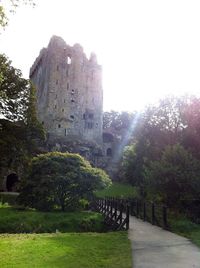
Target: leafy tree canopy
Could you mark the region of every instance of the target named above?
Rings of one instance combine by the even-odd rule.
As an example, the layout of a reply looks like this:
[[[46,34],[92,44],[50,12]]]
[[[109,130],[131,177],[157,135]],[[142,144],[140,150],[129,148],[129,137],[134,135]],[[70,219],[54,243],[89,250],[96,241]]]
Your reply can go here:
[[[103,129],[112,128],[116,130],[120,130],[129,128],[131,124],[134,117],[134,115],[133,113],[125,112],[126,111],[120,112],[114,111],[112,111],[108,112],[104,112],[103,119]]]
[[[92,195],[93,191],[100,188],[103,188],[110,185],[111,181],[106,173],[102,170],[96,168],[92,168],[90,164],[84,158],[77,154],[53,152],[45,154],[42,154],[32,159],[30,171],[22,190],[19,199],[22,204],[42,210],[51,210],[56,206],[61,208],[63,211],[67,209],[75,209],[81,198],[87,198]]]
[[[144,176],[146,184],[146,187],[149,193],[153,193],[155,197],[160,198],[164,202],[170,206],[175,207],[179,204],[181,200],[190,199],[200,199],[200,161],[193,157],[191,153],[190,153],[180,145],[177,144],[172,146],[167,146],[164,151],[160,160],[150,162],[145,168],[144,172]]]
[[[21,71],[15,68],[11,65],[11,63],[5,55],[1,54],[0,55],[0,114],[5,118],[14,121],[18,121],[23,119],[27,108],[29,92],[30,90],[30,86],[29,81],[23,78],[22,79],[22,75]]]

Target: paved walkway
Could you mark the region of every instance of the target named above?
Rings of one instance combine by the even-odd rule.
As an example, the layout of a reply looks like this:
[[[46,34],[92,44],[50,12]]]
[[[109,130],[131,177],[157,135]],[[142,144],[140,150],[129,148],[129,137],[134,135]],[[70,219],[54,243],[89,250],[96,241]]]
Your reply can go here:
[[[136,268],[200,268],[200,249],[193,244],[187,239],[183,237],[177,235],[145,222],[134,217],[130,217],[130,224],[129,237],[132,241],[133,257],[133,267]]]

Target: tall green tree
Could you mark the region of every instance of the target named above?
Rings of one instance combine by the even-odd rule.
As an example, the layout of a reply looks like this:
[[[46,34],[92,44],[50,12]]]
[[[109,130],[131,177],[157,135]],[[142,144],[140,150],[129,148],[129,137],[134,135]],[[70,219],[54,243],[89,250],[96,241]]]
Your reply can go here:
[[[19,201],[24,205],[42,210],[51,210],[57,206],[63,210],[70,209],[75,210],[81,198],[88,198],[92,195],[93,191],[99,188],[103,188],[110,185],[111,181],[106,173],[102,170],[96,168],[92,168],[90,164],[84,158],[77,154],[53,152],[49,153],[43,154],[33,158],[30,169],[30,171],[20,194]]]
[[[19,121],[24,119],[27,108],[30,89],[29,80],[22,78],[22,74],[20,70],[15,68],[11,65],[11,61],[4,55],[0,53],[0,114],[5,118],[12,121]]]
[[[35,90],[28,80],[22,78],[21,71],[13,67],[8,59],[5,55],[0,55],[0,131],[0,148],[1,152],[0,157],[0,169],[1,179],[7,170],[14,170],[21,173],[26,166],[30,158],[38,152],[37,146],[39,142],[44,140],[45,136],[43,127],[37,118],[36,111],[36,103]]]
[[[144,173],[144,177],[146,184],[147,192],[152,194],[153,198],[156,198],[164,202],[169,206],[174,207],[180,207],[181,200],[185,200],[200,199],[200,161],[193,157],[183,146],[177,144],[172,146],[167,146],[163,152],[160,160],[150,162],[145,168]]]

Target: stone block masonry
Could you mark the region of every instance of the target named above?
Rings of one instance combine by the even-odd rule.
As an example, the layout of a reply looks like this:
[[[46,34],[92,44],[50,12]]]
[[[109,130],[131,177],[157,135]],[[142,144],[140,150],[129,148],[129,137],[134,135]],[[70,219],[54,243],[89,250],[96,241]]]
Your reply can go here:
[[[97,62],[96,57],[93,53],[88,60],[82,48],[78,43],[73,46],[68,46],[61,37],[53,36],[51,39],[47,48],[43,48],[30,70],[30,78],[36,88],[37,96],[37,111],[39,120],[43,123],[48,134],[49,140],[55,139],[70,142],[68,141],[90,142],[95,143],[102,148],[102,126],[103,106],[102,73],[101,67]]]

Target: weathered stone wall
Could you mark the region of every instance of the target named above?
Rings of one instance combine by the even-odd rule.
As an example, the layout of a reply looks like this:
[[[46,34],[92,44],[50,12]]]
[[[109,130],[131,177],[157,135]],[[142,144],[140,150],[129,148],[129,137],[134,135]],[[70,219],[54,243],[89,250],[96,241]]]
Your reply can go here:
[[[38,116],[40,120],[44,125],[48,133],[49,139],[59,138],[64,141],[72,141],[76,140],[83,141],[90,141],[102,146],[102,115],[103,97],[101,71],[101,67],[97,62],[94,53],[88,60],[81,47],[78,43],[72,47],[66,44],[62,38],[53,36],[47,48],[42,49],[39,56],[31,68],[30,73],[30,78],[35,86],[37,91],[37,106]]]

